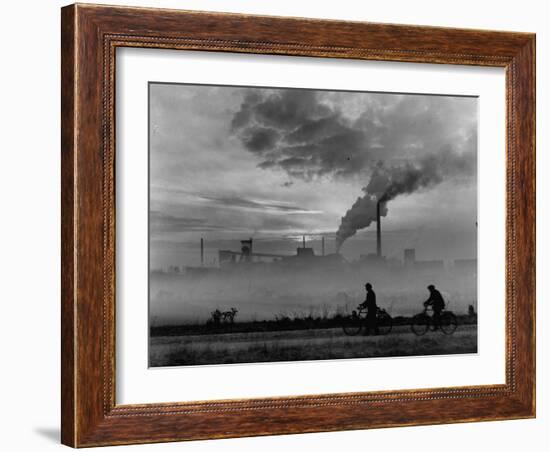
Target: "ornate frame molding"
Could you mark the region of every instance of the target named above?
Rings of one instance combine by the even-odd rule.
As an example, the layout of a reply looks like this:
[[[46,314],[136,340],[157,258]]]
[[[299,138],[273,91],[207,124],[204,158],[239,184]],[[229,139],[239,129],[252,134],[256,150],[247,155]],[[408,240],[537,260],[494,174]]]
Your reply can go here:
[[[330,21],[84,5],[72,5],[62,9],[62,417],[62,442],[73,447],[321,431],[533,417],[535,411],[535,37],[531,34]],[[115,400],[115,117],[115,68],[117,47],[140,47],[254,53],[505,67],[506,71],[507,136],[506,273],[506,384],[499,385],[255,399],[139,405],[116,405]]]

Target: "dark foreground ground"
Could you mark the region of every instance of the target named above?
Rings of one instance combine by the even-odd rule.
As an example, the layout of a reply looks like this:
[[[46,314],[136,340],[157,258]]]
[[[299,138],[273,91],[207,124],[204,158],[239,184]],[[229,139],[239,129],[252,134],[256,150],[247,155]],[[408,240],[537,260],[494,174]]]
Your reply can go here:
[[[477,353],[477,325],[460,325],[454,334],[448,336],[439,331],[429,331],[426,335],[419,337],[412,333],[409,326],[396,326],[388,336],[345,336],[341,328],[237,333],[188,335],[152,336],[150,340],[149,359],[151,367],[168,366],[268,362],[333,359],[379,357],[414,356]]]

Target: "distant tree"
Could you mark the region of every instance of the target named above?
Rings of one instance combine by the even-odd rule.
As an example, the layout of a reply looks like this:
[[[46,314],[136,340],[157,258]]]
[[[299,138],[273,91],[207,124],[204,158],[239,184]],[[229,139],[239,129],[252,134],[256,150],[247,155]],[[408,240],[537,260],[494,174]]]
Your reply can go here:
[[[223,321],[232,324],[234,323],[234,319],[238,311],[236,308],[232,307],[229,311],[222,312],[221,314],[223,318]]]
[[[217,327],[219,327],[221,323],[222,316],[222,312],[218,309],[217,309],[213,311],[212,310],[210,319],[207,321],[207,325]]]

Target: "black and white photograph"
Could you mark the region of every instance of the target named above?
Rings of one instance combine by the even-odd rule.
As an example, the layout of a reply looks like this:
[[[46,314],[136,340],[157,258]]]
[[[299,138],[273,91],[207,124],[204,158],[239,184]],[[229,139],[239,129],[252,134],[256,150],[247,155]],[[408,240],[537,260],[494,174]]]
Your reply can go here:
[[[149,361],[150,367],[458,354],[477,353],[477,97],[403,93],[357,92],[283,88],[156,83],[149,83]]]
[[[489,442],[492,452],[547,452],[550,427],[550,336],[545,325],[549,321],[550,221],[550,127],[550,32],[546,2],[464,1],[446,8],[435,0],[370,2],[209,0],[88,0],[81,2],[34,0],[2,3],[3,82],[2,267],[2,451],[46,452],[103,447],[142,452],[268,452],[361,450],[463,452]]]

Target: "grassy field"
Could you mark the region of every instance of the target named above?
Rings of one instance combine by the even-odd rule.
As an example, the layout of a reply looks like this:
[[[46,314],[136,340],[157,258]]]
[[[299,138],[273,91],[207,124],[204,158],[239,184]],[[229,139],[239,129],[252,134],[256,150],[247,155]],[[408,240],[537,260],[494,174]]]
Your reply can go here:
[[[150,340],[149,359],[151,367],[168,366],[243,363],[353,358],[432,355],[472,353],[477,352],[477,325],[460,325],[454,334],[448,336],[439,331],[429,332],[424,336],[418,337],[411,332],[409,326],[396,326],[388,336],[346,336],[340,328],[219,334],[174,336],[152,336]]]

